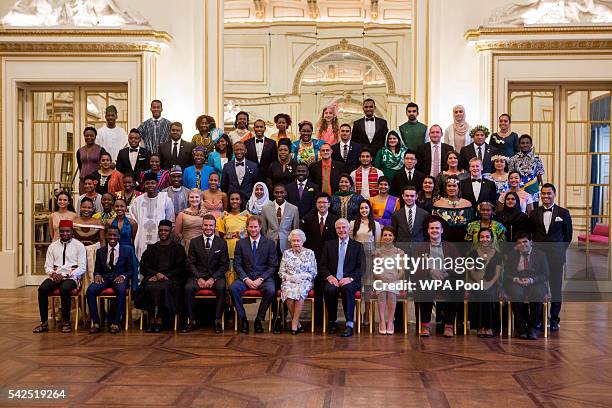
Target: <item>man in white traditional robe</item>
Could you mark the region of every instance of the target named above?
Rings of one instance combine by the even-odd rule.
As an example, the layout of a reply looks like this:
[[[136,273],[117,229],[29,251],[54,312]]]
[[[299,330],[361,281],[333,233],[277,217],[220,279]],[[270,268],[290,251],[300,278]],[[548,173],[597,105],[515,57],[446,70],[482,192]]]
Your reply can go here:
[[[117,115],[118,113],[116,108],[114,105],[110,105],[106,108],[105,115],[106,125],[98,129],[97,132],[98,132],[96,142],[106,150],[111,156],[114,164],[116,162],[119,151],[128,145],[128,136],[125,130],[121,127],[116,126]]]

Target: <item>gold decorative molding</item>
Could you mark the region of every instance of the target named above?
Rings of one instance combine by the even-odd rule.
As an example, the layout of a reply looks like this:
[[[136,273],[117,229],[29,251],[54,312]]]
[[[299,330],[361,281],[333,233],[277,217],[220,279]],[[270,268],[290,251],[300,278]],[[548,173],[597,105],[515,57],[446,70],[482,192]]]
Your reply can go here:
[[[123,53],[121,52],[136,53],[148,52],[160,54],[162,46],[153,44],[121,43],[102,43],[94,42],[90,43],[76,42],[0,42],[0,52],[5,53],[29,53],[33,52],[48,53]]]
[[[586,51],[608,49],[612,49],[612,40],[527,40],[523,41],[505,40],[490,40],[484,41],[480,40],[474,44],[476,51],[506,50],[513,51],[533,51],[556,50],[579,50]]]
[[[531,35],[571,34],[612,35],[612,26],[608,25],[604,26],[599,25],[595,26],[549,26],[527,27],[479,27],[475,29],[470,29],[465,32],[464,37],[466,41],[475,41],[487,36],[503,36],[516,35],[520,36]]]
[[[378,54],[367,48],[357,46],[349,43],[346,39],[342,39],[338,44],[326,48],[311,54],[304,60],[295,74],[292,90],[292,94],[299,94],[299,91],[301,80],[306,69],[314,62],[333,52],[342,51],[352,51],[371,60],[384,75],[388,90],[388,94],[396,94],[396,87],[394,79],[389,69],[382,59]]]
[[[112,29],[24,29],[14,29],[0,28],[0,37],[77,37],[138,37],[144,40],[148,38],[155,41],[161,41],[169,43],[173,40],[172,36],[166,32],[153,30],[134,30]]]
[[[301,27],[324,28],[363,28],[363,30],[375,30],[379,29],[392,30],[402,30],[411,29],[411,23],[391,23],[387,24],[383,23],[367,22],[362,22],[340,21],[336,22],[330,21],[297,21],[259,22],[255,21],[243,22],[230,22],[232,21],[224,23],[224,29],[257,29],[279,27]]]

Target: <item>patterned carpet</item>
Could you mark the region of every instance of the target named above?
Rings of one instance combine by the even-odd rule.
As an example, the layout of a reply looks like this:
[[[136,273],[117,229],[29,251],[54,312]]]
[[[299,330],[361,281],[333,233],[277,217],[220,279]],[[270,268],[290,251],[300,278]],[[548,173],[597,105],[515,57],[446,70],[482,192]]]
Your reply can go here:
[[[380,336],[361,333],[349,339],[319,334],[283,335],[236,335],[231,331],[216,336],[209,328],[187,334],[145,334],[133,329],[130,333],[90,335],[84,330],[68,335],[52,330],[47,334],[35,335],[30,332],[37,322],[36,287],[0,291],[0,374],[0,406],[70,406],[107,407],[111,406],[238,407],[476,407],[610,407],[612,403],[612,303],[564,303],[562,331],[536,341],[512,339],[479,339],[474,335],[449,339],[438,337],[420,339],[414,335],[414,324],[409,335]],[[65,389],[67,398],[57,400],[8,400],[8,391],[15,389]]]

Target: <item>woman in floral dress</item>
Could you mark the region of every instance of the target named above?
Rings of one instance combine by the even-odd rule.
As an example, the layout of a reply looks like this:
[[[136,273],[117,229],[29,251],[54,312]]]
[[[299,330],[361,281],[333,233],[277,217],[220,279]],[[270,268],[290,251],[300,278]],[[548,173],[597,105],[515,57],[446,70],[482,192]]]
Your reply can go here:
[[[444,227],[443,236],[443,240],[450,242],[464,242],[467,226],[474,218],[474,210],[471,203],[467,200],[460,197],[459,179],[455,176],[449,176],[446,181],[445,188],[446,197],[438,199],[434,204],[432,210],[432,214],[440,216],[448,224]]]

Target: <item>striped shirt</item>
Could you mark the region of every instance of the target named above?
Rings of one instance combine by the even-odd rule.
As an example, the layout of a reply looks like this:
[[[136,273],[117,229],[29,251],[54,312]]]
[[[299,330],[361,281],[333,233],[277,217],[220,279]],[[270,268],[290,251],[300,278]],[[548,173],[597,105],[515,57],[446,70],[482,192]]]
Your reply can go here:
[[[146,148],[153,153],[157,154],[159,145],[170,140],[170,126],[172,122],[167,119],[161,117],[156,120],[152,118],[145,121],[138,127],[145,147]]]

